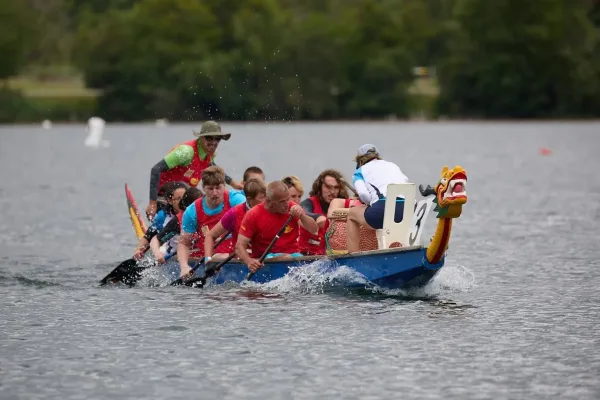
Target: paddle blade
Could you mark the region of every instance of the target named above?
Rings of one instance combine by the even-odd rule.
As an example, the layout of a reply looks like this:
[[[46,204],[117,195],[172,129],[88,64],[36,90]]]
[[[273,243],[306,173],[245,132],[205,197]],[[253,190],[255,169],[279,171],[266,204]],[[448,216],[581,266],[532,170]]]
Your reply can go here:
[[[106,285],[108,283],[116,283],[120,282],[131,286],[135,284],[141,277],[141,273],[148,267],[144,266],[138,266],[137,261],[131,257],[130,259],[126,260],[120,264],[104,278],[100,282],[100,286]]]
[[[207,280],[206,277],[197,277],[199,278],[194,278],[184,282],[182,283],[186,286],[188,286],[198,288],[203,288],[206,283]]]
[[[105,277],[100,281],[100,285],[104,285],[110,282],[115,283],[121,281],[121,278],[134,268],[136,267],[137,263],[135,259],[131,258],[126,260],[120,264],[115,268]]]

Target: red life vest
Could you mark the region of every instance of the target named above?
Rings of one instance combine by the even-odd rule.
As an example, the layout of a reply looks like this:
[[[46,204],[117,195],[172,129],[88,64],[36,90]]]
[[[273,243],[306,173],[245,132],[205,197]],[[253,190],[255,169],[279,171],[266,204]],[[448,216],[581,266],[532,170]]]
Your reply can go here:
[[[201,258],[203,255],[203,249],[200,253],[199,249],[192,248],[190,251],[189,257],[192,258]],[[176,217],[178,221],[180,229],[181,231],[182,222],[184,211],[185,210],[182,210],[178,213],[177,213]],[[199,236],[195,234],[192,237],[193,242],[195,239],[196,241]]]
[[[204,197],[197,199],[194,203],[194,207],[196,208],[197,220],[196,234],[198,239],[195,246],[204,254],[204,240],[205,234],[203,230],[204,229],[210,230],[220,221],[223,216],[231,207],[229,200],[229,195],[228,190],[224,192],[223,206],[222,210],[218,214],[210,215],[210,216],[205,213],[202,206],[202,201]],[[232,239],[230,238],[220,244],[214,251],[214,253],[233,253],[233,246]]]
[[[327,218],[324,228],[320,228],[317,235],[313,235],[301,226],[300,225],[299,239],[298,237],[299,251],[305,255],[324,255],[326,250],[325,235],[329,226],[329,221]],[[315,196],[308,197],[313,204],[313,213],[324,215],[319,199]]]
[[[197,186],[201,179],[202,171],[208,167],[215,155],[207,155],[205,160],[201,160],[198,150],[198,145],[197,140],[191,140],[177,145],[170,150],[172,151],[177,147],[181,145],[187,145],[192,147],[194,151],[194,155],[189,166],[178,166],[171,169],[160,174],[158,188],[162,187],[165,183],[180,181],[188,184],[193,187]]]

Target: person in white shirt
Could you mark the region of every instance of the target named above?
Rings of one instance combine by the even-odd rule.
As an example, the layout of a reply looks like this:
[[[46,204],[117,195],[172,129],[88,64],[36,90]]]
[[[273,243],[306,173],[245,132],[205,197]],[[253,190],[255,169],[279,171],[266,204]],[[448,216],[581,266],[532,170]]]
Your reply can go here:
[[[408,179],[397,165],[388,161],[382,160],[375,145],[366,143],[359,148],[356,156],[357,168],[353,176],[353,185],[364,205],[349,208],[347,222],[347,248],[349,253],[358,252],[360,239],[360,225],[375,229],[383,229],[383,224],[386,196],[388,184],[401,183],[407,183]],[[401,222],[404,209],[404,199],[399,197],[396,201],[396,208],[395,221]]]

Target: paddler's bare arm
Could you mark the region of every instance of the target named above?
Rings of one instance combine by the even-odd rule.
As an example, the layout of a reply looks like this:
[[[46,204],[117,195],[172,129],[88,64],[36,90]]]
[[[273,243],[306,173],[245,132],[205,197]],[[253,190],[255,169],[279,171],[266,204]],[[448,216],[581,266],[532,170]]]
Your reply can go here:
[[[204,253],[206,257],[212,257],[213,253],[213,249],[215,241],[224,234],[228,232],[223,226],[221,222],[219,222],[205,235],[204,249]]]
[[[314,235],[318,233],[319,228],[316,221],[310,216],[306,214],[306,213],[302,207],[298,205],[293,205],[290,209],[289,214],[299,219],[299,224],[310,233]]]
[[[236,254],[243,263],[246,264],[251,271],[254,272],[259,269],[262,265],[258,259],[251,258],[247,250],[247,248],[250,242],[250,239],[243,235],[239,233],[238,237],[235,250]]]
[[[156,261],[160,264],[161,264],[165,263],[165,259],[160,250],[160,244],[159,240],[157,236],[156,236],[151,239],[150,244],[150,249],[151,249]]]
[[[184,277],[188,275],[191,269],[189,265],[189,252],[192,245],[192,234],[184,232],[182,232],[178,241],[177,251],[179,264],[180,264],[180,277]]]
[[[311,217],[306,214],[299,218],[299,224],[310,233],[314,235],[318,234],[319,228],[316,221]]]

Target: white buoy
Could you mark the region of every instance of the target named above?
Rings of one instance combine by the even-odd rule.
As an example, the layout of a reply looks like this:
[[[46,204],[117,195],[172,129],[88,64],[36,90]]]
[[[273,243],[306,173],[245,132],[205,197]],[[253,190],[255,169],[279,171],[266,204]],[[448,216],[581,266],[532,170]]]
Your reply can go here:
[[[166,127],[168,124],[168,120],[164,118],[160,119],[157,119],[155,122],[156,127]]]
[[[42,128],[45,129],[51,129],[52,127],[52,122],[48,120],[44,120],[42,123]]]
[[[91,117],[88,121],[86,129],[88,135],[85,140],[84,145],[87,147],[107,147],[111,144],[106,140],[102,140],[103,131],[104,133],[105,122],[102,118],[96,117]]]

